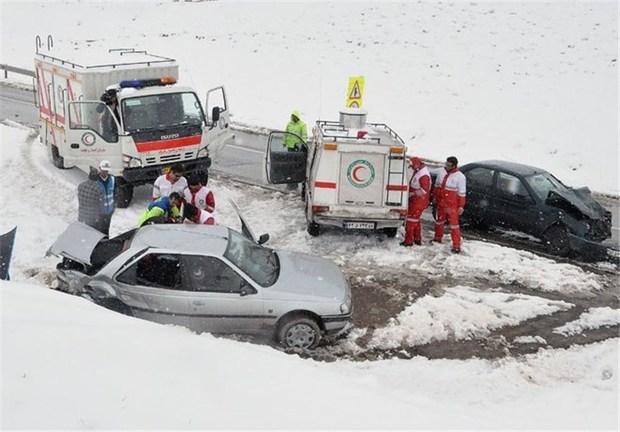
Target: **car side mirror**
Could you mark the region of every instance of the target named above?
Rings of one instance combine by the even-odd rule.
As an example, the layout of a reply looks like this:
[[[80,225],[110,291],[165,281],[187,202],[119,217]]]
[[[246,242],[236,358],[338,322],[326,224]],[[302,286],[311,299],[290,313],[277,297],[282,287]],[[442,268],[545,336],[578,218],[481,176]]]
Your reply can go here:
[[[257,242],[260,246],[261,245],[265,243],[269,240],[270,236],[268,233],[265,233],[260,236]]]
[[[240,290],[240,296],[243,297],[249,295],[256,294],[257,292],[253,287],[246,283],[243,283]]]

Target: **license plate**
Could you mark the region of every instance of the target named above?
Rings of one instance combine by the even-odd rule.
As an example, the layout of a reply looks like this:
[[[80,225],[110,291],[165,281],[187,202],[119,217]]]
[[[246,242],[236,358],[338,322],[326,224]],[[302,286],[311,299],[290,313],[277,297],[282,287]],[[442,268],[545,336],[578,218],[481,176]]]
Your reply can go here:
[[[348,221],[344,221],[343,224],[343,228],[348,229],[375,229],[375,223],[373,222],[366,222]]]

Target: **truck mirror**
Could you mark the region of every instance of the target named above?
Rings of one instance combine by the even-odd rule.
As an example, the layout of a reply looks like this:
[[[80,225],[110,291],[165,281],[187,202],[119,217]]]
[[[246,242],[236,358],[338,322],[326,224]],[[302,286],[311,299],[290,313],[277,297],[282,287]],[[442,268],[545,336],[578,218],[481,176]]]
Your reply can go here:
[[[217,123],[219,121],[220,115],[220,109],[218,106],[214,106],[212,110],[212,116],[211,114],[212,121],[213,123]]]

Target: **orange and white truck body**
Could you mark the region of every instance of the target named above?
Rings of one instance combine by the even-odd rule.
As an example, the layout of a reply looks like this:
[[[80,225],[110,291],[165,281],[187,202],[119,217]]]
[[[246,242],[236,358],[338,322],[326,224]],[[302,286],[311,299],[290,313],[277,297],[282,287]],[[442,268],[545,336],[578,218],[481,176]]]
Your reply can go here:
[[[62,57],[37,51],[35,55],[35,77],[39,116],[40,140],[48,147],[52,161],[59,168],[76,167],[86,172],[103,160],[111,162],[111,173],[116,176],[121,199],[128,206],[133,190],[133,186],[152,182],[172,164],[182,164],[186,172],[206,172],[213,158],[217,158],[227,143],[234,138],[229,126],[229,110],[223,86],[208,91],[205,111],[194,89],[177,85],[179,67],[175,60],[132,49],[108,50],[96,56],[90,55],[91,61],[77,59],[73,54]],[[102,102],[102,95],[111,89],[115,92],[118,103],[116,109]]]

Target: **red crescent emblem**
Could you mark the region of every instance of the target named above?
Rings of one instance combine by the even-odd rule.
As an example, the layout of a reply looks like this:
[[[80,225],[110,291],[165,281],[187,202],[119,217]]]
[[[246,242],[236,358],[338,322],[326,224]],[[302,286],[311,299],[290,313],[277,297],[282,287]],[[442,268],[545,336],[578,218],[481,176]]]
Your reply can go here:
[[[359,178],[357,174],[358,170],[365,168],[362,166],[358,166],[354,168],[351,175],[352,175],[353,179],[357,182],[362,182],[363,180]]]

